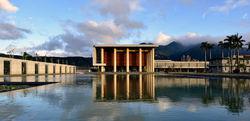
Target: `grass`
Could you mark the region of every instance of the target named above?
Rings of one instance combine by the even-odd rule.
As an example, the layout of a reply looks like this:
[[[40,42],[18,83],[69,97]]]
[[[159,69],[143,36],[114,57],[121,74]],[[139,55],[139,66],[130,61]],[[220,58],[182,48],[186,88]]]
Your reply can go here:
[[[5,92],[15,90],[27,88],[31,87],[32,86],[24,85],[0,85],[0,92]]]

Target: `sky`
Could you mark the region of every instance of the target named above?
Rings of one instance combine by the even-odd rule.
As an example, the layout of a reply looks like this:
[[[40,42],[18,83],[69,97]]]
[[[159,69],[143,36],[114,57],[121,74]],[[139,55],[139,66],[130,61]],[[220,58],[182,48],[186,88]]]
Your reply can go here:
[[[225,36],[238,33],[242,35],[245,40],[250,41],[250,0],[0,0],[0,53],[5,53],[12,49],[14,54],[21,54],[26,51],[32,54],[51,56],[91,56],[92,46],[95,44],[137,44],[143,42],[149,42],[161,45],[166,45],[173,41],[177,41],[186,45],[194,44],[206,41],[217,42],[224,39]]]

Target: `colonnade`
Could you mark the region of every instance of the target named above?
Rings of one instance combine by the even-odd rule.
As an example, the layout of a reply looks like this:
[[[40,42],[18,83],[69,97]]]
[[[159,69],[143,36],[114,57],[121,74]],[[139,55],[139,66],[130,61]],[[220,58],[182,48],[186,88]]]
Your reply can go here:
[[[130,74],[122,75],[113,74],[115,75],[109,75],[109,77],[112,76],[112,78],[107,78],[108,75],[102,74],[101,74],[99,79],[98,80],[94,80],[92,81],[93,85],[93,96],[94,100],[102,101],[109,100],[155,100],[155,83],[154,74],[142,75],[143,74],[137,75],[128,75]],[[130,77],[133,76],[135,77]]]
[[[146,65],[145,70],[143,70],[142,59],[142,55],[145,50],[142,48],[138,48],[139,54],[139,67],[138,71],[141,72],[145,71],[146,72],[154,72],[154,67],[155,59],[154,54],[155,56],[155,50],[156,49],[152,48],[148,50],[145,51],[147,51],[146,58]],[[130,53],[131,49],[130,48],[126,48],[125,50],[126,54],[125,53],[126,57],[126,71],[127,73],[130,72],[130,62],[131,64],[130,60],[131,60],[130,57]],[[113,72],[117,72],[117,50],[118,50],[117,48],[113,48]],[[101,50],[101,63],[99,64],[101,68],[101,72],[105,72],[105,67],[106,65],[104,61],[105,56],[104,53],[104,48],[99,49]],[[94,48],[93,61],[94,64],[96,64],[96,48]],[[132,61],[136,61],[137,60],[132,60]]]

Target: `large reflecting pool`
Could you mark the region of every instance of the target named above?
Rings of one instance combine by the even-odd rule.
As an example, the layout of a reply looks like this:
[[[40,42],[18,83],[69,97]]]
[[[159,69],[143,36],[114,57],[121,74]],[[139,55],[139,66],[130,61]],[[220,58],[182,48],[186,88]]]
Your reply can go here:
[[[151,74],[149,75],[71,75],[53,76],[48,78],[40,77],[38,79],[34,77],[26,77],[27,81],[34,79],[34,81],[54,81],[59,83],[29,88],[10,92],[0,93],[0,120],[7,121],[11,120],[22,121],[62,121],[66,120],[75,121],[83,121],[87,120],[92,121],[104,120],[108,121],[113,120],[135,121],[150,120],[156,121],[160,120],[179,121],[185,120],[188,121],[241,121],[249,121],[250,117],[250,79],[218,78],[184,78],[160,76]],[[19,81],[23,79],[22,78],[14,80]]]

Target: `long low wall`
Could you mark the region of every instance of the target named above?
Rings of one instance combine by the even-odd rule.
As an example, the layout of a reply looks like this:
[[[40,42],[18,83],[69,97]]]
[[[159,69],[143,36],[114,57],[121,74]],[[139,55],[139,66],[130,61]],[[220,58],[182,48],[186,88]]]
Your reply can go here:
[[[45,74],[72,74],[76,72],[76,68],[75,66],[62,64],[50,63],[35,61],[26,60],[9,58],[0,57],[0,76],[9,75],[13,76],[16,75],[24,75]],[[8,67],[8,66],[5,65],[6,61],[8,64],[9,62],[9,71],[7,72],[3,72],[7,70],[8,70],[8,69],[4,69]],[[36,68],[35,66],[37,65],[37,69],[34,68]],[[27,71],[22,71],[25,70]],[[7,73],[9,74],[6,74]]]
[[[195,69],[199,68],[201,69],[205,68],[205,62],[203,61],[179,61],[163,60],[155,60],[155,68],[182,68],[193,69],[191,68]],[[209,62],[206,62],[206,66],[208,67]]]

